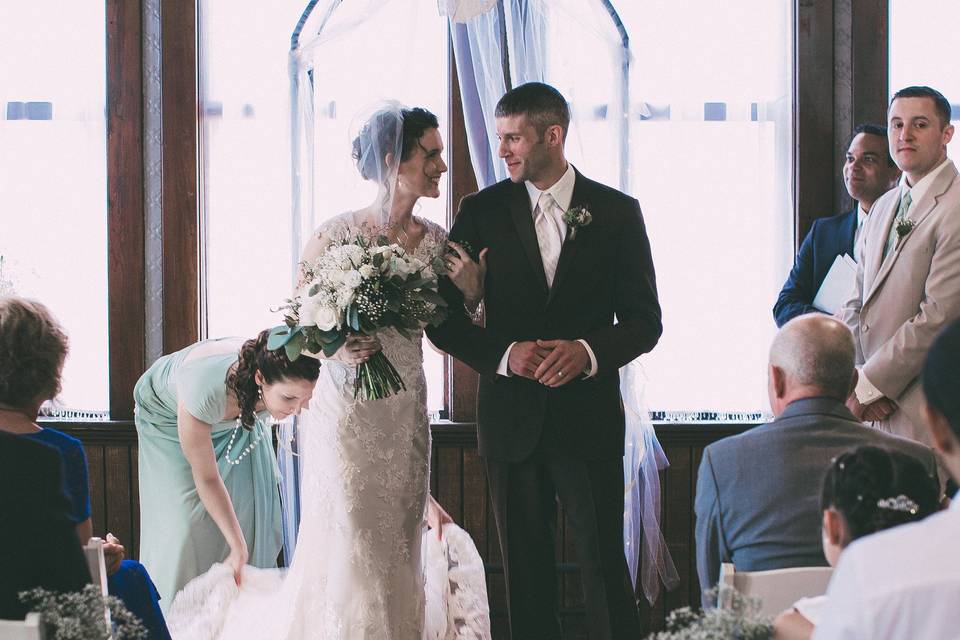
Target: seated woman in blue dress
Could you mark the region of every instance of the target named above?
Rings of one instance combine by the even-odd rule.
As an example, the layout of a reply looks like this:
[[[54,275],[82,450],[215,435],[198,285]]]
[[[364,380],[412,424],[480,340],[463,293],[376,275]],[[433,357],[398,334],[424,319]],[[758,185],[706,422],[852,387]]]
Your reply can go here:
[[[52,447],[59,452],[63,465],[64,491],[70,503],[69,514],[82,545],[92,537],[91,509],[86,455],[80,441],[59,431],[37,425],[37,417],[41,404],[59,394],[61,371],[68,348],[67,338],[63,330],[43,304],[15,297],[0,298],[0,430]],[[138,562],[124,559],[124,549],[119,540],[108,533],[104,549],[108,578],[109,593],[121,599],[129,610],[143,621],[151,639],[170,639],[159,604],[159,596],[145,568]]]

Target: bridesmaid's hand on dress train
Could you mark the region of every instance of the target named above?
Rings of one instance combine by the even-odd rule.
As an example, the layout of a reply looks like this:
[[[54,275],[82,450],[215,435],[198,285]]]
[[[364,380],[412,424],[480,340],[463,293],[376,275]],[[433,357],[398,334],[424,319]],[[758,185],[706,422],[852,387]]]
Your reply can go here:
[[[230,555],[225,559],[224,563],[233,570],[235,581],[238,587],[241,585],[241,573],[243,568],[247,563],[249,555],[245,545],[242,547],[232,549]]]
[[[432,495],[428,495],[427,510],[427,521],[429,528],[436,531],[438,539],[442,540],[442,527],[446,524],[454,524],[454,520],[439,504]]]

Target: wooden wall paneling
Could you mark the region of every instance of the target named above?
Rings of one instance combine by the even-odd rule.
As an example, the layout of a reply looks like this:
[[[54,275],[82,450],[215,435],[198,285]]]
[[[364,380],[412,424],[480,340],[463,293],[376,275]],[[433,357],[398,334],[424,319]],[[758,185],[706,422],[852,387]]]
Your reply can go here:
[[[139,559],[140,527],[139,486],[139,473],[138,450],[137,445],[130,448],[130,471],[131,493],[131,538],[129,542],[129,546],[124,542],[128,556],[132,559]]]
[[[462,447],[458,446],[443,446],[438,448],[439,458],[439,471],[443,476],[438,475],[438,480],[443,479],[438,486],[438,492],[435,496],[439,503],[451,516],[456,522],[463,522],[463,503],[462,499],[463,481]]]
[[[696,604],[700,602],[701,596],[701,591],[699,583],[699,575],[697,570],[696,555],[697,548],[695,527],[696,519],[693,501],[696,495],[696,488],[699,475],[699,469],[705,447],[702,443],[691,447],[691,462],[690,475],[691,479],[690,532],[689,536],[691,547],[689,571],[691,577],[690,602]]]
[[[462,488],[463,516],[460,522],[462,527],[470,532],[476,546],[485,558],[489,557],[487,549],[489,541],[486,526],[488,495],[484,466],[476,450],[465,448],[463,452],[462,465]]]
[[[144,281],[145,277],[144,250],[143,161],[142,118],[143,114],[142,51],[142,17],[140,0],[107,0],[107,138],[108,232],[108,321],[110,336],[108,349],[109,369],[109,406],[111,419],[131,419],[133,415],[133,385],[143,371],[145,355]]]
[[[445,423],[433,425],[431,491],[472,536],[485,562],[492,624],[495,638],[506,638],[506,603],[502,562],[493,514],[488,494],[483,463],[476,451],[474,425]],[[704,447],[717,439],[744,431],[749,425],[671,425],[657,427],[657,434],[672,465],[661,474],[663,532],[681,578],[681,584],[677,589],[663,594],[653,607],[641,600],[641,611],[645,632],[662,629],[667,613],[676,608],[699,602],[699,589],[696,575],[693,502],[696,484],[696,474]],[[137,434],[133,424],[129,421],[104,424],[49,422],[44,423],[81,439],[88,454],[94,531],[100,536],[110,530],[122,538],[130,558],[138,557],[139,533]],[[562,512],[558,509],[558,559],[562,586],[561,610],[566,631],[565,640],[585,636],[582,590],[578,579],[577,560]]]
[[[199,334],[199,278],[198,139],[198,95],[197,82],[198,52],[197,39],[198,33],[196,0],[165,0],[161,5],[162,160],[163,326],[163,353],[171,353],[197,341]]]
[[[103,530],[95,531],[94,535],[105,538],[108,531],[112,533],[124,544],[130,544],[132,536],[132,520],[130,447],[119,445],[104,446],[104,470],[106,495],[105,516],[105,526]]]
[[[106,525],[106,515],[107,507],[106,498],[105,463],[104,446],[95,444],[85,445],[84,446],[87,455],[88,467],[88,477],[91,507],[91,518],[94,535],[101,535]]]
[[[690,537],[692,505],[692,491],[690,473],[690,447],[686,445],[665,445],[664,448],[670,462],[661,490],[663,502],[667,505],[661,525],[670,552],[679,574],[680,581],[677,587],[663,596],[664,604],[667,611],[691,604],[690,570],[693,547]]]

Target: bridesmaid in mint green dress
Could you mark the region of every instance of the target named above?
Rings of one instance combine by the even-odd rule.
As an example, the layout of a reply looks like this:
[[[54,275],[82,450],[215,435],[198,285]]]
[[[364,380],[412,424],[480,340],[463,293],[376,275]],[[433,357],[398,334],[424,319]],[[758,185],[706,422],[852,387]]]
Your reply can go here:
[[[241,568],[248,562],[256,567],[274,567],[282,544],[280,499],[269,417],[282,420],[307,406],[319,373],[319,362],[306,356],[289,361],[283,349],[267,350],[267,329],[252,341],[230,338],[203,341],[157,360],[135,385],[135,422],[139,439],[139,482],[141,525],[140,559],[152,575],[166,610],[176,593],[191,579],[207,571],[214,563],[224,562],[232,568],[239,585]]]

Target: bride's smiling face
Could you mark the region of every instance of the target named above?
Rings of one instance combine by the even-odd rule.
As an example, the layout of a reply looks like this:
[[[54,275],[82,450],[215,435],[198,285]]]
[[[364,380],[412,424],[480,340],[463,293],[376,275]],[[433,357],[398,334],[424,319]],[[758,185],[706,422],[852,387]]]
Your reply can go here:
[[[440,196],[439,183],[442,176],[448,169],[442,157],[443,144],[439,129],[435,128],[430,128],[419,138],[409,157],[401,161],[398,168],[397,184],[400,191],[415,198],[424,197],[436,198]]]

